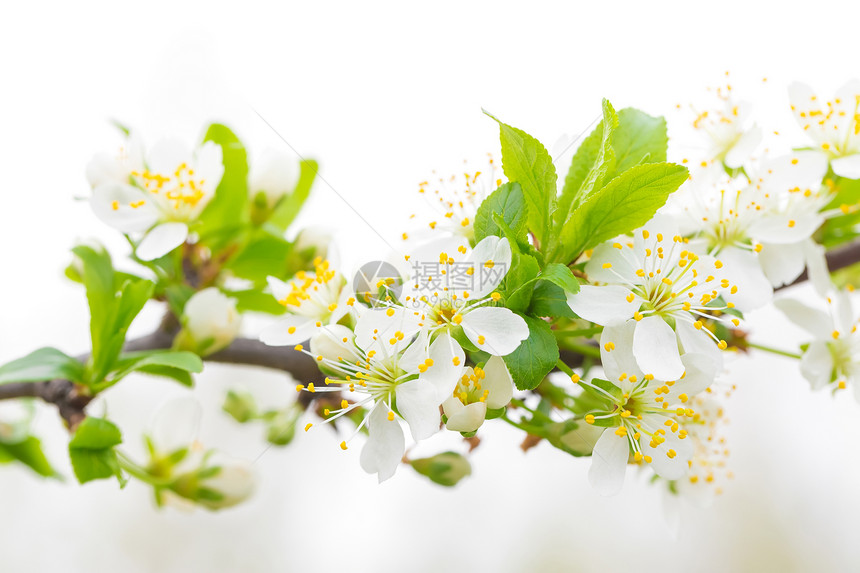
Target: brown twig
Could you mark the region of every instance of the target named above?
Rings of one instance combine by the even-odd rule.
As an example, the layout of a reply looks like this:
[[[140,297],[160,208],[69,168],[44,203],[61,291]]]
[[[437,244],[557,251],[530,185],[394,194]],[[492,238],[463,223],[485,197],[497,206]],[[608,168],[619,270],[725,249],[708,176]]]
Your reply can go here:
[[[239,338],[226,348],[205,358],[208,362],[248,365],[283,371],[302,383],[313,382],[319,386],[323,385],[323,377],[313,359],[304,354],[288,348],[270,347],[256,340]],[[93,399],[86,388],[66,380],[51,380],[39,382],[0,384],[0,400],[19,398],[37,398],[57,406],[59,413],[70,429],[74,429],[85,417],[85,407]],[[160,328],[152,334],[129,341],[125,346],[125,351],[136,351],[166,349],[171,347],[178,324],[168,316]],[[829,269],[835,271],[860,262],[860,242],[854,242],[831,250],[826,256]],[[562,351],[565,362],[572,365],[578,364],[582,357],[569,351]],[[300,397],[304,406],[308,406],[313,397],[311,393],[302,393]],[[805,271],[798,279],[783,288],[809,280]],[[82,362],[88,359],[89,353],[78,357]]]
[[[323,378],[313,359],[304,354],[288,348],[280,348],[267,346],[256,340],[239,338],[226,348],[205,358],[208,362],[258,366],[285,372],[304,383],[314,382],[321,387]],[[0,400],[20,398],[38,398],[48,403],[56,405],[61,416],[71,431],[85,418],[85,407],[94,398],[85,387],[66,380],[48,380],[50,381],[15,383],[0,385]],[[149,335],[128,341],[124,348],[125,352],[167,349],[171,347],[174,335],[164,329],[160,329]],[[83,362],[89,358],[89,353],[76,357]],[[311,401],[306,399],[305,407]]]

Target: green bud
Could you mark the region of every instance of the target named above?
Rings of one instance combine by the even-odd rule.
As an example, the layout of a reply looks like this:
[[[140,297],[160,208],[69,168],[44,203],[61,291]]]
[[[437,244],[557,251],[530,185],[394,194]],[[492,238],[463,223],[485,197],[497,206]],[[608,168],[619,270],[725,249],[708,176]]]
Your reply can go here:
[[[578,423],[571,420],[545,425],[547,441],[553,446],[574,456],[590,456],[594,446],[605,428],[583,422]]]
[[[252,395],[245,391],[230,390],[227,394],[222,409],[240,423],[245,423],[257,417],[257,409],[255,401]]]
[[[289,444],[295,436],[296,426],[302,410],[297,405],[293,405],[285,410],[275,413],[268,422],[267,439],[272,445],[284,446]]]
[[[428,458],[424,458],[411,461],[411,465],[418,473],[427,477],[432,481],[438,484],[448,487],[452,487],[465,477],[471,475],[471,467],[469,461],[463,456],[455,452],[444,452]]]

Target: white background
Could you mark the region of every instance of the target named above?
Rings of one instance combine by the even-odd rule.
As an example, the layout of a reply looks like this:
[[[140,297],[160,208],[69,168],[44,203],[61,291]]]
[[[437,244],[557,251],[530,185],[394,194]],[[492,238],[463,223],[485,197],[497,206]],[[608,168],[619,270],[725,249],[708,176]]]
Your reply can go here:
[[[4,2],[0,28],[0,273],[0,362],[47,344],[78,354],[89,347],[84,292],[61,278],[70,247],[80,238],[97,237],[123,252],[123,241],[96,221],[81,198],[89,195],[83,169],[93,152],[114,149],[119,141],[107,121],[111,117],[140,128],[149,142],[168,133],[196,141],[208,120],[227,121],[255,152],[283,144],[255,113],[259,112],[303,155],[320,159],[323,175],[337,193],[319,182],[304,220],[334,228],[347,262],[377,257],[388,249],[336,194],[340,195],[388,239],[408,228],[401,217],[418,207],[415,190],[432,169],[456,173],[462,160],[498,150],[497,131],[481,106],[551,145],[563,134],[576,135],[598,116],[601,96],[657,114],[702,97],[730,69],[738,90],[765,97],[757,111],[761,124],[792,133],[784,87],[793,79],[805,80],[826,95],[857,72],[857,3],[675,2],[448,4],[154,2],[135,5],[116,2]],[[860,467],[857,456],[860,410],[850,397],[811,393],[788,359],[761,357],[735,368],[736,394],[728,405],[734,481],[711,510],[686,509],[677,542],[665,530],[655,489],[631,475],[621,496],[604,500],[589,490],[586,460],[573,459],[543,444],[524,455],[517,447],[520,436],[506,427],[489,426],[474,459],[474,476],[452,491],[436,487],[404,468],[382,487],[359,469],[357,446],[344,454],[326,429],[300,436],[292,448],[267,451],[256,464],[260,489],[250,504],[220,514],[155,511],[147,490],[136,482],[120,493],[115,483],[41,482],[19,468],[0,468],[0,571],[612,571],[856,571],[856,516],[860,510]],[[246,386],[268,405],[292,399],[292,383],[280,374],[208,365],[194,392],[208,407],[201,438],[233,455],[253,459],[264,449],[259,428],[238,427],[217,409],[227,387]],[[165,398],[186,392],[169,382],[138,377],[109,392],[105,404],[134,452],[149,415]],[[798,344],[800,332],[766,310],[754,316],[755,340],[787,348]],[[51,458],[67,477],[66,436],[52,409],[44,407],[37,422]],[[154,306],[134,328],[140,334],[152,328],[160,312]]]

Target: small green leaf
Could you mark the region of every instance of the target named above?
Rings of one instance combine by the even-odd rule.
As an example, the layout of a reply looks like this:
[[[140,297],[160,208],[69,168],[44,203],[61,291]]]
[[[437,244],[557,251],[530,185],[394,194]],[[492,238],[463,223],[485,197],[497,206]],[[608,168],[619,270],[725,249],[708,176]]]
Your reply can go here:
[[[616,236],[625,234],[648,222],[660,207],[664,205],[670,193],[674,192],[687,178],[688,172],[685,167],[670,163],[641,164],[626,171],[608,183],[605,187],[594,193],[575,211],[561,231],[561,243],[554,257],[556,261],[565,263],[571,261],[582,252]]]
[[[654,117],[634,108],[626,108],[618,111],[618,126],[613,132],[612,142],[616,163],[614,172],[610,179],[632,167],[645,163],[653,163],[666,162],[668,141],[666,121],[663,117]]]
[[[237,255],[228,261],[225,267],[238,277],[250,280],[260,284],[265,284],[268,275],[279,277],[285,275],[287,264],[287,258],[292,247],[288,241],[280,236],[276,236],[262,230],[257,232]]]
[[[478,208],[474,222],[475,241],[478,242],[489,235],[504,236],[503,232],[495,222],[493,217],[494,213],[502,217],[518,240],[524,240],[526,231],[528,210],[520,184],[516,182],[503,184],[487,197]]]
[[[233,298],[237,301],[237,311],[241,313],[251,311],[277,315],[283,314],[286,310],[285,306],[280,304],[272,294],[263,292],[256,289],[249,289],[238,291],[224,291],[227,296]]]
[[[610,102],[604,99],[602,107],[604,119],[582,144],[574,156],[559,201],[559,207],[554,216],[555,228],[559,229],[584,200],[593,192],[601,188],[611,178],[609,173],[615,170],[615,155],[612,145],[613,134],[618,124],[618,117]]]
[[[81,362],[54,348],[46,347],[34,351],[23,357],[12,361],[0,367],[0,384],[15,382],[33,382],[62,379],[80,383],[84,377],[84,367]]]
[[[43,453],[40,440],[33,436],[27,436],[24,440],[13,443],[8,443],[0,442],[0,463],[5,463],[17,461],[25,465],[41,476],[46,477],[56,477],[57,474]]]
[[[105,249],[80,245],[72,249],[73,253],[82,261],[82,274],[90,312],[90,326],[92,349],[93,356],[99,355],[109,335],[108,324],[115,305],[116,288],[113,268],[110,256]]]
[[[185,385],[192,386],[193,380],[189,373],[202,373],[203,363],[199,356],[191,352],[167,350],[154,350],[122,354],[116,364],[117,371],[109,381],[97,388],[101,390],[118,382],[123,378],[133,372],[137,372],[170,378],[176,380]]]
[[[204,209],[200,216],[200,225],[197,230],[205,240],[214,232],[226,228],[238,227],[249,221],[247,180],[248,172],[247,152],[239,139],[226,125],[214,123],[209,126],[204,138],[204,142],[214,142],[222,148],[224,173],[212,199]]]
[[[557,175],[551,157],[544,146],[536,139],[523,131],[505,124],[484,110],[484,113],[499,123],[503,170],[508,179],[521,185],[528,211],[527,219],[529,228],[539,242],[543,242],[551,228],[552,214],[555,208]]]
[[[523,316],[529,328],[529,337],[513,352],[503,358],[510,372],[516,387],[521,390],[528,390],[536,388],[548,373],[553,369],[559,358],[558,346],[549,324],[541,319]]]
[[[116,476],[123,483],[122,475],[114,447],[122,442],[121,433],[115,425],[107,420],[99,418],[88,417],[79,425],[69,444],[69,452],[74,472],[80,483]]]
[[[575,315],[567,303],[566,295],[563,289],[557,285],[550,282],[539,280],[532,294],[531,303],[529,309],[529,314],[540,317],[565,318],[574,318]]]
[[[304,160],[301,164],[301,170],[299,180],[295,189],[292,193],[282,198],[278,203],[268,221],[282,231],[286,230],[297,216],[308,197],[319,169],[318,163],[313,160]]]
[[[557,263],[550,263],[545,268],[540,275],[540,280],[548,281],[555,284],[563,289],[567,292],[574,294],[579,292],[580,286],[579,282],[573,274],[569,267],[565,265]]]
[[[528,308],[533,290],[530,285],[537,276],[540,270],[537,260],[533,257],[514,250],[512,254],[512,260],[511,267],[508,271],[500,288],[504,294],[504,302],[506,307],[516,312],[521,312]]]

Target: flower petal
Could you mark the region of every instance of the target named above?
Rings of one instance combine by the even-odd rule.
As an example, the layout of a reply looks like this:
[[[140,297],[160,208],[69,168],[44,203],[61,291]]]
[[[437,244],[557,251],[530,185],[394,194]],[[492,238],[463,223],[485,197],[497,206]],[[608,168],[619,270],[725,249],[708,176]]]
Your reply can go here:
[[[643,455],[649,455],[652,459],[650,465],[657,474],[666,480],[677,480],[686,474],[689,461],[692,457],[694,448],[692,439],[688,437],[681,439],[665,425],[665,421],[669,419],[663,416],[652,416],[648,421],[653,421],[653,425],[665,431],[664,437],[665,441],[652,447],[652,441],[645,436],[640,442]]]
[[[440,422],[439,401],[435,386],[420,378],[397,385],[395,391],[397,408],[409,426],[414,440],[419,441],[432,435],[440,429]]]
[[[854,154],[831,160],[831,165],[834,173],[839,176],[849,179],[860,179],[860,154]]]
[[[356,351],[354,343],[354,336],[351,330],[343,325],[335,324],[316,328],[312,321],[305,319],[310,331],[315,332],[310,339],[310,350],[313,355],[320,356],[328,360],[338,362],[342,359],[352,363],[360,360],[360,356]],[[279,321],[275,336],[283,336],[283,332],[289,328],[284,326],[284,321]],[[295,335],[299,331],[297,327]]]
[[[777,287],[792,283],[804,270],[804,253],[799,244],[762,244],[762,249],[758,256],[758,261],[763,271],[773,287]]]
[[[641,282],[636,275],[637,265],[633,260],[632,251],[626,244],[615,242],[605,242],[595,248],[585,268],[586,273],[591,281],[612,284],[622,282],[634,284]],[[620,249],[612,245],[621,245]]]
[[[318,332],[315,322],[310,318],[299,315],[286,315],[273,324],[265,328],[260,334],[259,338],[264,344],[272,346],[290,346],[298,344],[308,340]]]
[[[448,430],[460,432],[472,432],[477,430],[483,423],[486,417],[487,408],[487,404],[483,402],[476,402],[464,406],[458,398],[452,396],[443,403],[443,408],[448,419],[446,426]],[[459,404],[459,409],[455,404]]]
[[[629,376],[635,376],[641,380],[643,374],[632,352],[635,331],[638,322],[631,320],[619,325],[604,327],[600,341],[601,362],[608,380],[620,388],[626,389],[626,381]],[[624,375],[624,381],[619,379]]]
[[[496,356],[506,356],[518,348],[521,342],[529,337],[529,329],[524,319],[507,308],[483,306],[467,312],[462,315],[461,325],[466,335],[478,348]]]
[[[483,368],[485,375],[483,382],[483,387],[489,391],[486,401],[487,408],[496,409],[504,407],[509,403],[513,395],[513,382],[512,377],[503,359],[497,356],[491,356]]]
[[[188,235],[188,228],[185,223],[177,222],[170,222],[159,224],[147,233],[138,245],[135,252],[138,257],[144,261],[151,261],[161,257],[167,254],[184,243]]]
[[[735,144],[731,148],[725,156],[724,163],[731,168],[737,168],[742,166],[751,156],[763,139],[762,130],[758,127],[754,127],[744,132]]]
[[[732,295],[730,300],[736,305],[738,309],[745,312],[763,307],[771,301],[773,294],[773,287],[764,274],[756,256],[752,253],[738,248],[728,248],[722,250],[719,256],[724,264],[725,278],[738,287],[736,293]]]
[[[661,318],[657,316],[650,316],[642,319],[636,324],[633,340],[633,353],[642,372],[646,374],[653,374],[658,380],[676,380],[684,373],[684,366],[680,358],[677,338],[673,329]]]
[[[618,436],[612,428],[607,428],[595,444],[592,455],[592,462],[588,474],[589,481],[592,486],[600,495],[609,496],[617,494],[621,489],[623,485],[629,454],[628,438],[624,436]]]
[[[597,286],[583,285],[577,294],[567,294],[567,302],[572,311],[582,318],[597,324],[606,326],[619,324],[631,318],[641,305],[642,300],[625,287],[619,285]]]
[[[721,368],[722,362],[722,356],[715,342],[706,334],[701,330],[697,330],[691,324],[682,321],[676,323],[676,333],[684,353],[694,353],[708,355],[717,365],[717,369]]]
[[[801,359],[800,368],[802,375],[810,382],[812,389],[817,390],[823,388],[831,381],[833,366],[833,358],[827,343],[820,340],[812,341]]]
[[[510,268],[512,257],[511,248],[507,238],[501,238],[494,236],[488,236],[477,244],[468,258],[469,262],[473,263],[475,270],[474,276],[476,284],[474,284],[471,294],[473,298],[478,299],[487,295],[497,288]]]
[[[817,339],[825,340],[829,338],[834,328],[833,322],[830,317],[825,311],[816,309],[809,306],[796,300],[787,298],[783,298],[774,301],[774,306],[786,315],[789,320],[798,326],[806,330]]]
[[[401,427],[396,418],[392,421],[388,419],[388,412],[382,403],[377,403],[368,417],[368,439],[361,451],[360,460],[361,467],[368,473],[377,473],[379,482],[383,482],[393,476],[400,462],[405,451],[405,438]]]
[[[202,415],[202,409],[199,402],[190,395],[169,400],[160,406],[154,415],[150,427],[149,436],[158,452],[168,454],[183,448],[188,448],[197,437]]]
[[[390,308],[386,309],[370,309],[362,313],[355,326],[356,344],[367,352],[374,350],[388,354],[398,353],[409,345],[413,336],[419,329],[420,317],[415,315],[414,310],[403,308]],[[402,338],[397,336],[397,332],[404,333]],[[394,338],[394,344],[390,343]]]
[[[434,404],[437,406],[451,394],[463,373],[465,362],[465,354],[461,346],[447,333],[442,333],[434,340],[429,349],[429,357],[432,361],[432,365],[419,375],[419,379],[436,389],[436,399]]]
[[[826,297],[828,293],[833,287],[829,270],[825,254],[825,248],[811,239],[807,239],[803,245],[803,252],[805,259],[808,277],[815,289],[821,297]]]
[[[129,184],[116,182],[107,182],[95,188],[90,203],[93,212],[103,222],[124,233],[133,233],[145,231],[157,222],[159,215],[158,211],[152,202],[148,201],[145,192]],[[139,205],[131,208],[131,204]]]

